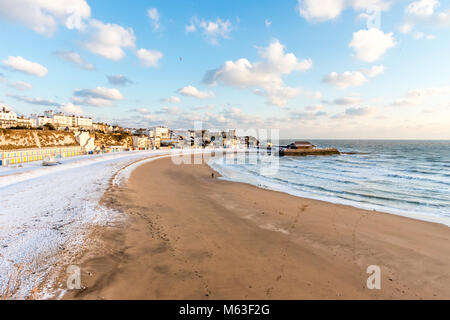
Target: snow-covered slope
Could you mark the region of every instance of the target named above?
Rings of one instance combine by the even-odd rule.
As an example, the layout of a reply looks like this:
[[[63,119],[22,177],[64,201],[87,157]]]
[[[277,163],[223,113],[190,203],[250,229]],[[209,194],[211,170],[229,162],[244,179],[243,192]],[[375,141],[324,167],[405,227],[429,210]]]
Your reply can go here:
[[[84,233],[91,224],[104,224],[116,218],[118,214],[98,205],[99,200],[105,191],[112,176],[118,171],[136,160],[145,159],[149,156],[167,154],[167,151],[142,151],[73,158],[58,166],[50,167],[41,167],[35,164],[26,167],[14,169],[0,168],[0,298],[26,298],[49,272],[56,259],[56,255],[63,247],[81,245]]]

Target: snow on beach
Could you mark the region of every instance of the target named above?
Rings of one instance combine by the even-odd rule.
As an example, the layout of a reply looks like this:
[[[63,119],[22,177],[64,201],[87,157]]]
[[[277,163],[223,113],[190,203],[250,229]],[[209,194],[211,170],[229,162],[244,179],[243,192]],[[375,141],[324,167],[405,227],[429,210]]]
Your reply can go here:
[[[0,298],[28,298],[49,272],[56,261],[58,252],[66,247],[81,246],[84,232],[93,224],[103,225],[118,217],[118,213],[100,206],[98,202],[106,189],[111,178],[115,173],[135,161],[157,155],[167,154],[167,151],[144,151],[76,157],[64,160],[61,165],[50,167],[42,167],[37,163],[26,165],[20,168],[0,168]],[[131,170],[126,169],[125,179]]]

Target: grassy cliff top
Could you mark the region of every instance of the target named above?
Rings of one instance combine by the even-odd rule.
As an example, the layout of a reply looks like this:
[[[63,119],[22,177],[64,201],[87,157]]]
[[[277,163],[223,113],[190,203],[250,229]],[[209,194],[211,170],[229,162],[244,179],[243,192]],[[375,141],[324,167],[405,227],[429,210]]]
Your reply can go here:
[[[32,148],[59,147],[79,146],[72,132],[41,130],[17,129],[18,130],[8,129],[0,129],[0,150],[27,149]]]

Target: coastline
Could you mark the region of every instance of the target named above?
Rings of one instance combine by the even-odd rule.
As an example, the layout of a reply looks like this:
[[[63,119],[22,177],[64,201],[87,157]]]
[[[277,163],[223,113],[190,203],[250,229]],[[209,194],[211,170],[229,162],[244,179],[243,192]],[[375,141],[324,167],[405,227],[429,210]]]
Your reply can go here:
[[[404,210],[395,207],[370,203],[366,203],[359,201],[347,199],[343,199],[336,197],[317,194],[314,195],[307,192],[303,192],[298,190],[267,181],[249,177],[242,179],[235,176],[241,173],[239,172],[216,163],[213,161],[209,161],[208,164],[212,169],[221,173],[222,179],[228,181],[248,184],[262,189],[280,192],[292,195],[297,197],[322,201],[334,204],[349,206],[364,210],[373,211],[395,215],[417,220],[440,224],[450,227],[450,217],[431,213],[424,214],[423,212],[409,210],[409,211]]]
[[[84,289],[68,292],[63,299],[385,299],[450,298],[450,277],[446,268],[450,263],[450,231],[446,226],[403,217],[305,198],[259,188],[251,185],[211,178],[211,168],[204,163],[200,165],[175,165],[167,158],[141,164],[132,171],[128,181],[118,186],[109,187],[102,200],[103,205],[127,214],[127,221],[117,226],[93,230],[90,237],[98,241],[96,246],[87,248],[77,261],[81,268]],[[382,290],[366,289],[367,269],[368,265],[380,265]]]

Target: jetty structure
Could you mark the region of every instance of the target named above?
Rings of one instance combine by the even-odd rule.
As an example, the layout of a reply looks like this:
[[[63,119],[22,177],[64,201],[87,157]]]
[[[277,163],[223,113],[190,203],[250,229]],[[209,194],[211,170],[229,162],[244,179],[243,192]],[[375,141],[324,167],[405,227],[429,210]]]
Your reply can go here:
[[[298,156],[319,155],[336,155],[341,153],[335,148],[318,148],[310,142],[306,141],[296,141],[288,145],[280,147],[279,154],[281,156]]]

